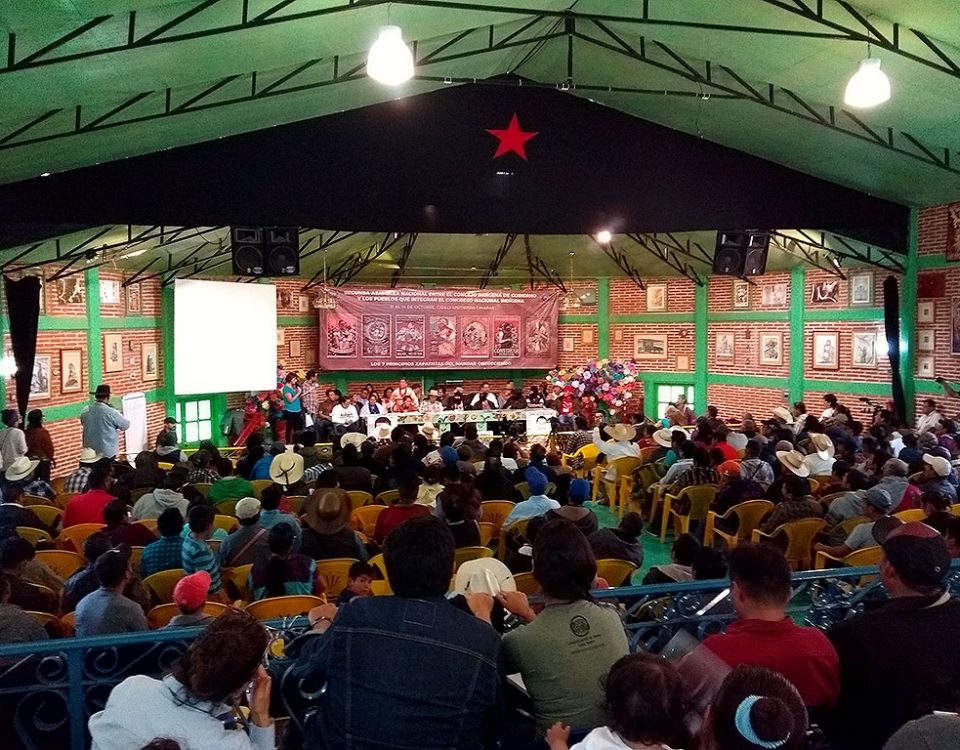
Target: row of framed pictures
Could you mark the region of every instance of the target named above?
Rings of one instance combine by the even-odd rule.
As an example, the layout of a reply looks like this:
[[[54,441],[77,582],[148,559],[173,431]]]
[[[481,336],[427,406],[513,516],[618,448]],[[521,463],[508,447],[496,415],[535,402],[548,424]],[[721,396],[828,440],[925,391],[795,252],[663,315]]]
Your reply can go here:
[[[65,394],[83,392],[82,349],[64,349],[59,351],[60,361],[60,393]],[[31,400],[41,400],[51,397],[51,385],[52,375],[51,364],[52,356],[47,354],[36,354],[30,390]],[[123,371],[122,334],[105,334],[104,339],[104,372],[110,373]],[[154,342],[141,343],[141,362],[142,380],[147,381],[155,381],[159,378],[158,357],[158,344]]]
[[[99,296],[101,305],[116,305],[125,304],[126,314],[142,314],[143,307],[141,282],[136,282],[124,288],[119,280],[109,279],[101,279],[99,283]],[[54,298],[62,305],[85,304],[86,298],[85,280],[81,273],[52,282]],[[41,314],[46,314],[46,289],[47,283],[42,274],[39,278],[41,283],[40,310]]]
[[[850,273],[848,278],[849,292],[849,305],[854,306],[871,306],[875,303],[874,292],[874,273],[869,271]],[[810,303],[815,305],[838,304],[841,279],[831,279],[811,285]],[[783,307],[787,305],[788,297],[788,285],[785,281],[761,286],[761,307]],[[733,281],[733,301],[732,305],[734,309],[746,309],[750,307],[751,283],[743,280]]]
[[[840,332],[819,332],[813,334],[813,369],[828,370],[840,370],[839,344]],[[876,368],[878,361],[878,346],[879,334],[875,331],[852,332],[852,343],[851,366],[863,368]],[[783,334],[779,333],[758,333],[758,364],[765,366],[782,366],[784,345]],[[715,333],[714,355],[717,361],[728,361],[735,364],[735,333],[731,331]]]

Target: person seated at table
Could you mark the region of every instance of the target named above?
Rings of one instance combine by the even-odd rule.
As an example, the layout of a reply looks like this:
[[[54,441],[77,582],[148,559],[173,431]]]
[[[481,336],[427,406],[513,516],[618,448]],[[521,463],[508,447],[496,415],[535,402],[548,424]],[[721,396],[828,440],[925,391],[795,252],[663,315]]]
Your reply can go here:
[[[294,544],[295,538],[292,530],[287,524],[279,524],[270,529],[268,537],[270,556],[253,564],[250,575],[250,586],[254,600],[287,595],[318,595],[323,593],[324,583],[314,560],[304,555],[294,552]]]
[[[126,544],[130,546],[146,546],[157,540],[156,535],[143,524],[130,522],[126,503],[120,499],[114,499],[103,508],[103,521],[105,525],[104,531],[108,536],[113,547],[121,544]]]
[[[94,564],[94,570],[100,587],[78,601],[76,612],[76,633],[77,637],[141,631],[149,629],[148,623],[140,606],[126,597],[123,592],[133,576],[130,566],[130,548],[126,545],[109,549],[99,556]]]

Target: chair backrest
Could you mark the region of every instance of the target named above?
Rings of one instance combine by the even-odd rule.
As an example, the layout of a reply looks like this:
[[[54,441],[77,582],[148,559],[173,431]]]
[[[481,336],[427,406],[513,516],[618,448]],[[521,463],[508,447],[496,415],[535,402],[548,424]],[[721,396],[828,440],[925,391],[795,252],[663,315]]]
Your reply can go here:
[[[516,483],[515,486],[516,489],[524,500],[528,499],[531,495],[531,491],[529,487],[529,483],[525,481],[524,482]]]
[[[84,566],[85,560],[82,555],[75,552],[66,550],[55,549],[53,550],[38,550],[36,553],[36,560],[43,563],[49,567],[60,579],[64,581]]]
[[[159,469],[165,471],[169,471],[174,468],[174,464],[170,462],[158,462],[157,465]]]
[[[497,534],[497,528],[495,524],[491,522],[479,522],[480,534],[480,542],[482,546],[488,546]]]
[[[65,636],[72,636],[75,634],[76,624],[76,616],[75,612],[71,612],[65,614],[60,617],[61,630]]]
[[[497,553],[497,558],[502,561],[506,558],[507,544],[507,537],[514,531],[525,537],[528,524],[531,519],[523,519],[512,524],[508,527],[501,527],[499,534]]]
[[[239,501],[239,498],[229,498],[217,502],[214,507],[219,515],[231,516],[235,516],[235,512],[236,506]]]
[[[825,526],[825,521],[820,518],[807,518],[783,524],[773,531],[772,536],[781,531],[785,532],[788,542],[787,549],[785,553],[786,559],[792,563],[810,560],[814,538]]]
[[[467,561],[492,557],[493,555],[493,550],[485,546],[468,546],[455,549],[455,556],[454,571],[458,570],[461,565]]]
[[[44,507],[48,506],[55,507],[53,501],[45,497],[32,495],[23,493],[19,497],[18,503],[26,507],[44,506]]]
[[[911,509],[892,514],[905,523],[919,521],[923,521],[926,517],[926,512],[922,509]]]
[[[53,502],[58,508],[65,509],[70,500],[74,497],[76,493],[58,493]]]
[[[357,560],[353,558],[335,558],[316,561],[316,567],[324,582],[324,593],[331,599],[336,598],[347,587],[349,582],[348,577],[349,569]]]
[[[130,566],[135,573],[138,573],[140,568],[143,552],[145,548],[144,546],[131,546]]]
[[[92,534],[104,528],[103,524],[91,524],[79,524],[68,527],[62,530],[56,539],[58,548],[72,550],[82,554],[83,546],[84,541]]]
[[[693,520],[700,520],[705,519],[710,506],[713,502],[716,496],[718,486],[714,484],[705,484],[701,485],[691,485],[684,488],[677,495],[678,500],[684,498],[688,499],[690,506],[690,511],[686,514]]]
[[[608,465],[608,469],[614,469],[617,477],[627,474],[632,474],[635,469],[641,465],[642,461],[641,457],[623,456],[610,461]]]
[[[302,513],[302,508],[307,498],[305,495],[294,495],[286,497],[289,503],[293,514],[298,516]]]
[[[481,502],[481,522],[493,523],[495,529],[495,533],[499,533],[504,520],[515,507],[515,503],[507,500],[492,500]]]
[[[658,450],[660,446],[648,446],[640,449],[640,459],[641,463],[645,464],[651,462],[652,458]]]
[[[185,569],[172,569],[158,572],[144,578],[142,582],[144,587],[151,598],[152,604],[172,603],[173,591],[178,581],[187,575]]]
[[[399,490],[397,489],[383,491],[375,496],[375,502],[385,505],[389,505],[399,498]]]
[[[269,479],[259,479],[251,481],[254,496],[260,500],[263,490],[272,485],[273,481]]]
[[[811,483],[811,488],[813,488],[812,482],[817,482],[817,489],[827,487],[833,480],[832,474],[827,474],[825,475],[811,475],[808,479]],[[813,489],[811,490],[814,492],[817,490]]]
[[[52,505],[34,505],[29,507],[30,511],[34,513],[41,522],[52,528],[58,524],[63,512],[60,508]]]
[[[853,552],[843,558],[845,565],[852,567],[861,567],[877,565],[879,562],[883,551],[881,546],[872,546],[866,548],[860,549]]]
[[[608,558],[597,560],[597,575],[605,580],[612,587],[616,587],[622,585],[633,573],[638,568],[635,564],[629,561],[618,559]]]
[[[234,516],[226,516],[228,515],[217,514],[214,518],[214,528],[222,529],[229,533],[239,527],[239,520]]]
[[[369,536],[373,535],[379,514],[386,509],[386,505],[373,505],[360,507],[350,513],[350,521],[353,528]]]
[[[657,482],[660,478],[653,464],[643,464],[638,467],[634,475],[641,483],[644,490],[648,489],[652,485]]]
[[[869,519],[864,516],[860,516],[858,515],[845,520],[841,522],[840,527],[845,537],[849,535],[856,527],[864,523],[868,523]]]
[[[50,483],[53,489],[56,494],[60,494],[64,492],[65,487],[68,476],[58,476],[60,477],[53,478]]]
[[[375,580],[371,582],[371,589],[375,597],[376,596],[393,596],[393,591],[388,580],[384,579],[385,580]]]
[[[132,489],[130,493],[131,505],[135,505],[138,500],[147,494],[150,494],[153,490],[150,488],[136,488]]]
[[[839,492],[832,493],[823,496],[819,498],[820,502],[826,506],[829,506],[833,501],[842,496],[849,493],[845,491],[841,491]]]
[[[820,481],[812,478],[807,479],[809,485],[810,493],[814,495],[817,493],[821,485]]]
[[[209,499],[211,487],[212,487],[212,483],[196,483],[192,486],[194,486],[198,492],[206,498]]]
[[[167,603],[158,605],[150,609],[146,615],[148,623],[151,629],[158,629],[167,625],[176,615],[180,614],[179,607],[173,603]],[[216,617],[228,611],[229,607],[221,603],[208,601],[204,605],[202,610],[205,615]]]
[[[384,579],[388,579],[388,575],[383,554],[381,553],[371,557],[368,561],[368,564],[377,569]]]
[[[522,572],[513,575],[514,582],[517,590],[529,596],[537,593],[539,589],[539,585],[531,572]]]
[[[954,515],[960,516],[960,503],[955,503],[950,507],[949,512]]]
[[[760,499],[744,501],[730,509],[738,517],[738,524],[737,535],[738,539],[750,539],[754,529],[758,528],[763,518],[775,507],[772,502]]]
[[[373,503],[374,498],[372,493],[358,490],[347,491],[347,495],[350,500],[352,511],[365,505]]]
[[[576,450],[572,457],[580,457],[584,460],[582,470],[587,471],[592,470],[596,463],[599,456],[599,450],[596,445],[589,443]]]
[[[46,612],[28,610],[25,612],[35,618],[44,628],[53,623],[59,621],[56,616]]]
[[[159,536],[158,529],[158,520],[154,518],[149,519],[142,519],[135,522],[145,527],[151,531],[155,536]]]
[[[302,615],[306,615],[311,609],[326,603],[326,598],[309,595],[289,595],[263,599],[246,605],[245,610],[259,620],[265,620]]]
[[[230,567],[221,567],[220,570],[222,580],[230,597],[234,599],[238,598],[243,601],[247,602],[252,599],[252,593],[250,589],[250,573],[254,564],[245,564],[245,565]]]

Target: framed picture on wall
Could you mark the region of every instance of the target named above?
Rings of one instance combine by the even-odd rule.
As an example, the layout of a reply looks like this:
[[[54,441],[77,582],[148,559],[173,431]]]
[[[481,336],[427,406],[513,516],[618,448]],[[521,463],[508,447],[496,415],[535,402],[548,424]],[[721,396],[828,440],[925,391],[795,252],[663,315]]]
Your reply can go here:
[[[61,350],[60,354],[61,376],[61,385],[60,389],[62,393],[68,393],[79,392],[83,390],[81,362],[82,352],[78,349],[72,349],[70,350]]]
[[[56,284],[56,296],[58,301],[63,304],[84,304],[85,300],[85,290],[84,279],[82,275],[77,274],[72,276],[57,279]]]
[[[841,279],[832,279],[826,281],[814,283],[811,288],[810,302],[813,304],[829,304],[838,303],[838,298]]]
[[[290,357],[297,358],[301,356],[301,343],[299,339],[294,339],[289,342],[288,349],[288,353]]]
[[[125,288],[126,298],[126,312],[129,314],[141,314],[143,309],[142,302],[142,290],[140,281],[129,285]]]
[[[573,336],[565,336],[562,340],[562,351],[567,352],[573,352],[575,349],[575,341]]]
[[[945,254],[946,261],[955,261],[960,260],[960,203],[948,204],[947,239]]]
[[[917,376],[925,378],[935,378],[935,359],[932,355],[917,356]]]
[[[934,329],[920,329],[917,333],[917,350],[921,352],[935,352],[935,333]]]
[[[783,338],[781,333],[761,333],[759,336],[759,355],[758,360],[760,365],[770,366],[777,365],[781,365],[783,361]]]
[[[99,295],[101,304],[121,304],[121,285],[119,280],[111,279],[101,279],[99,283]]]
[[[878,334],[874,330],[873,332],[854,332],[852,335],[852,366],[866,368],[876,368],[878,359],[877,352],[877,346]]]
[[[277,338],[276,345],[281,346],[285,345],[285,332],[283,328],[277,327]]]
[[[813,336],[813,369],[835,370],[839,369],[839,357],[838,353],[839,341],[839,333],[834,332],[830,333],[815,333]]]
[[[581,338],[582,343],[587,344],[592,344],[594,339],[593,329],[589,327],[585,327],[582,331]]]
[[[732,360],[734,357],[734,334],[731,332],[716,333],[715,342],[715,357],[719,360]]]
[[[634,337],[634,358],[640,360],[662,360],[667,359],[668,355],[667,334],[641,334]]]
[[[849,304],[852,306],[868,306],[874,304],[874,275],[872,271],[851,273],[849,277]]]
[[[762,290],[762,306],[767,307],[782,307],[787,305],[787,291],[788,287],[786,283],[778,283],[764,286]]]
[[[305,313],[309,312],[310,308],[310,299],[308,295],[298,295],[298,309],[300,313]]]
[[[36,400],[51,398],[50,388],[50,368],[51,358],[47,355],[36,355],[35,357],[33,373],[30,385],[30,398]]]
[[[667,284],[656,283],[658,284],[646,284],[646,293],[647,311],[655,312],[656,311],[665,311],[667,308]]]
[[[144,381],[154,381],[158,379],[159,366],[158,365],[158,344],[155,342],[141,344],[142,377]]]
[[[736,309],[742,309],[749,308],[750,302],[750,284],[745,281],[739,281],[735,280],[733,283],[733,297],[732,306]]]
[[[122,341],[122,334],[104,334],[103,339],[104,372],[108,373],[119,372],[123,370]]]
[[[924,301],[918,303],[917,310],[917,323],[924,324],[931,324],[935,322],[935,303],[932,301]]]
[[[951,354],[960,354],[960,297],[956,296],[951,298]]]

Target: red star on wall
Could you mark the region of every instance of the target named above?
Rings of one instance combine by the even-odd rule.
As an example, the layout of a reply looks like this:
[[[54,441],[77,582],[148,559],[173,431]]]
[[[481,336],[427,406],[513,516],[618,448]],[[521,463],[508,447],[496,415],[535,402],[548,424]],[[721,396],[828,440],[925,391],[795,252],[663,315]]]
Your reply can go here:
[[[516,113],[514,113],[509,124],[506,129],[486,129],[488,133],[499,139],[499,145],[493,157],[495,159],[511,152],[516,153],[521,159],[528,160],[525,151],[525,143],[536,136],[539,131],[528,132],[521,130]]]

